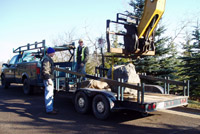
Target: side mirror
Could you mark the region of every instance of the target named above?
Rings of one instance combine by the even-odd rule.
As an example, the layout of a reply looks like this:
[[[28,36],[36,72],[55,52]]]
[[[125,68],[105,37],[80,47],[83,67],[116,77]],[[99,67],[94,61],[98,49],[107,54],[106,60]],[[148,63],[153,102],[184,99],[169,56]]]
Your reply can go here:
[[[8,64],[7,63],[3,63],[2,66],[2,67],[6,66],[4,67],[8,67]]]

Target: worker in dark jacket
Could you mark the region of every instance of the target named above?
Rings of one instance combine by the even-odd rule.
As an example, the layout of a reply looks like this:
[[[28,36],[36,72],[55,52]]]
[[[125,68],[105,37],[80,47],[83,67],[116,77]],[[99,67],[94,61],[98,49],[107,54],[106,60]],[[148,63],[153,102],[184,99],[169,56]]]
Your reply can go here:
[[[41,74],[45,88],[45,101],[46,113],[49,114],[57,114],[57,113],[56,109],[55,111],[53,107],[54,93],[54,84],[52,79],[53,79],[54,66],[54,62],[53,62],[52,58],[55,54],[55,50],[53,48],[49,47],[47,50],[47,54],[43,57],[42,64],[42,76]]]
[[[83,40],[81,38],[78,43],[79,43],[79,45],[76,51],[76,56],[77,64],[77,68],[76,66],[77,72],[79,72],[85,74],[86,74],[85,67],[86,67],[86,63],[88,60],[89,56],[89,52],[88,47],[84,46]],[[84,80],[86,79],[84,78],[83,78]]]

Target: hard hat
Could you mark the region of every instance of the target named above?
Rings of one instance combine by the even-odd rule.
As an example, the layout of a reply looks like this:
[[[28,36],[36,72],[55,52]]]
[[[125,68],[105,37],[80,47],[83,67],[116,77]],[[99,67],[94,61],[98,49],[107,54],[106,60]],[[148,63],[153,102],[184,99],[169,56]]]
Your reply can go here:
[[[79,43],[83,42],[83,40],[81,39],[79,39]]]

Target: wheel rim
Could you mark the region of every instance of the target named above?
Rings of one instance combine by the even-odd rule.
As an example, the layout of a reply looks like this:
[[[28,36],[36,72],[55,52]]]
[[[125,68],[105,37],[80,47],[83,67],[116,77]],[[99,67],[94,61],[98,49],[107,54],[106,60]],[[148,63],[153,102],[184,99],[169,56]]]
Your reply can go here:
[[[101,101],[100,100],[97,104],[97,110],[99,113],[103,113],[105,108],[104,103]]]
[[[79,107],[83,108],[85,104],[85,100],[81,97],[78,99],[78,103]]]

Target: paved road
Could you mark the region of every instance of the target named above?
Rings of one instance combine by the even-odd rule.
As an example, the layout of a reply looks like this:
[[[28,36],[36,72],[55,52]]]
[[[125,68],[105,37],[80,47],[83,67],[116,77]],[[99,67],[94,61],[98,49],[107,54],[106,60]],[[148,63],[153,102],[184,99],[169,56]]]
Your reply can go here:
[[[141,117],[139,113],[131,111],[125,111],[121,112],[113,113],[108,120],[104,121],[98,120],[92,114],[83,115],[76,113],[76,112],[71,101],[65,97],[65,93],[60,93],[56,94],[55,99],[55,105],[59,110],[59,115],[46,115],[44,111],[44,103],[43,94],[36,94],[32,96],[28,96],[24,95],[21,86],[12,86],[8,89],[3,89],[0,85],[0,134],[66,134],[78,134],[82,133],[91,134],[95,133],[96,134],[101,133],[110,134],[114,133],[139,134],[200,134],[200,111],[184,108],[178,108],[164,111],[156,112],[151,113],[148,117]]]

